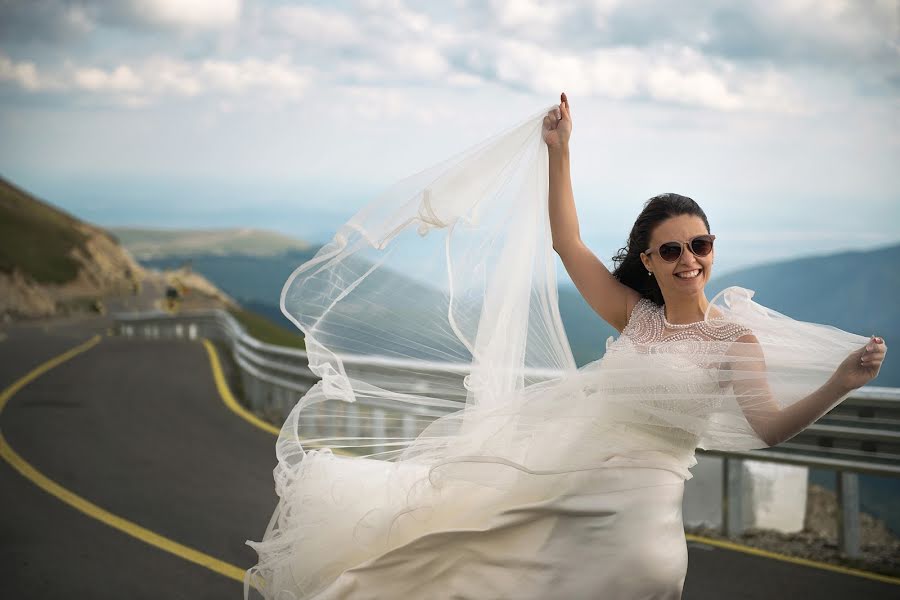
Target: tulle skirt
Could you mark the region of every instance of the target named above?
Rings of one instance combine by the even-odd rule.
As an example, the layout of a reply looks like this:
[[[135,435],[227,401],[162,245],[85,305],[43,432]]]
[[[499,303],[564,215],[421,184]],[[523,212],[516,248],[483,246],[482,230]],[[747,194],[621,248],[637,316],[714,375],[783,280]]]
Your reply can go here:
[[[687,568],[687,552],[682,519],[682,501],[685,477],[679,468],[641,467],[626,457],[610,457],[607,467],[553,475],[539,475],[517,472],[511,481],[475,483],[472,463],[463,463],[465,480],[446,473],[438,483],[428,479],[428,468],[414,464],[344,457],[325,450],[307,452],[302,467],[303,489],[283,497],[262,542],[249,542],[260,554],[266,585],[249,596],[282,599],[314,598],[318,600],[408,598],[425,599],[574,598],[680,599]],[[279,521],[302,533],[302,539],[273,536],[273,525]],[[257,572],[254,566],[245,578],[245,596]],[[660,453],[660,464],[675,465]],[[649,454],[640,459],[649,466]]]

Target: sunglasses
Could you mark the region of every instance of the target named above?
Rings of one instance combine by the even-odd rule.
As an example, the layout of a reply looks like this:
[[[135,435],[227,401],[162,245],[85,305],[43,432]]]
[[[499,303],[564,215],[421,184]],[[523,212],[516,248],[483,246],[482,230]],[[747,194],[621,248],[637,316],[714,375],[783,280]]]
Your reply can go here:
[[[695,236],[686,242],[671,241],[661,244],[657,249],[660,257],[667,262],[674,262],[680,258],[684,245],[687,244],[690,250],[695,256],[700,257],[707,256],[713,250],[713,243],[716,237],[715,235],[707,234]],[[654,251],[652,248],[646,250],[644,254],[649,255]]]

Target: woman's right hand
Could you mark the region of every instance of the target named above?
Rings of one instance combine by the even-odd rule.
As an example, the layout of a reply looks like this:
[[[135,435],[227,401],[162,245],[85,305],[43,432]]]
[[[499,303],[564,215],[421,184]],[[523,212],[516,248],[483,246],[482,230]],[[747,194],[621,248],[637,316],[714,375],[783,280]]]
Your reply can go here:
[[[562,149],[567,148],[572,129],[572,121],[567,98],[564,92],[560,97],[561,101],[559,107],[552,109],[544,118],[542,135],[550,150]]]

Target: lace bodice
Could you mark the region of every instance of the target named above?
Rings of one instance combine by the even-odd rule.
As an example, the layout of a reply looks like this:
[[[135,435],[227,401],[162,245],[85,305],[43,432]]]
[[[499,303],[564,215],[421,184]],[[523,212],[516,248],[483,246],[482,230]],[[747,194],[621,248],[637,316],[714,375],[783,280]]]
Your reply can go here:
[[[719,318],[708,318],[703,321],[686,324],[672,324],[667,322],[663,307],[644,297],[634,307],[628,322],[618,338],[608,337],[605,353],[599,368],[625,369],[643,354],[659,368],[644,369],[636,401],[641,403],[642,407],[662,411],[668,414],[677,413],[694,416],[708,414],[722,406],[724,392],[727,388],[707,362],[712,358],[725,353],[734,341],[752,331],[744,326]],[[651,436],[654,441],[661,441],[686,450],[696,448],[697,436],[670,426],[624,423],[617,428],[630,433]]]
[[[743,335],[751,332],[747,327],[718,318],[711,317],[706,320],[687,324],[671,324],[665,319],[664,305],[656,305],[651,299],[641,298],[634,307],[628,322],[621,334],[638,346],[649,346],[657,351],[676,352],[689,351],[690,344],[680,344],[676,342],[705,341],[721,341],[725,347]],[[606,342],[609,349],[613,335]]]

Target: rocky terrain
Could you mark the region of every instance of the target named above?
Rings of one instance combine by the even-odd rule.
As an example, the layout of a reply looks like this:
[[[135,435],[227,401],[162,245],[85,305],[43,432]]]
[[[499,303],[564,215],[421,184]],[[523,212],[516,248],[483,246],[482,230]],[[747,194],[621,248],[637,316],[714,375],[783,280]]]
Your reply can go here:
[[[900,577],[900,539],[889,530],[883,522],[864,512],[860,514],[861,557],[853,558],[841,552],[838,540],[837,501],[835,492],[811,483],[808,487],[806,514],[803,530],[793,533],[785,533],[773,530],[749,528],[740,535],[727,538],[716,529],[705,527],[686,528],[687,533],[715,539],[728,540],[749,546],[791,556],[855,568]]]
[[[173,286],[179,289],[186,307],[235,307],[235,302],[206,279],[186,269],[156,271],[143,268],[114,236],[103,229],[78,219],[0,178],[0,318],[6,321],[63,316],[82,313],[103,313],[112,305],[119,309],[151,309],[163,298],[167,287]]]

